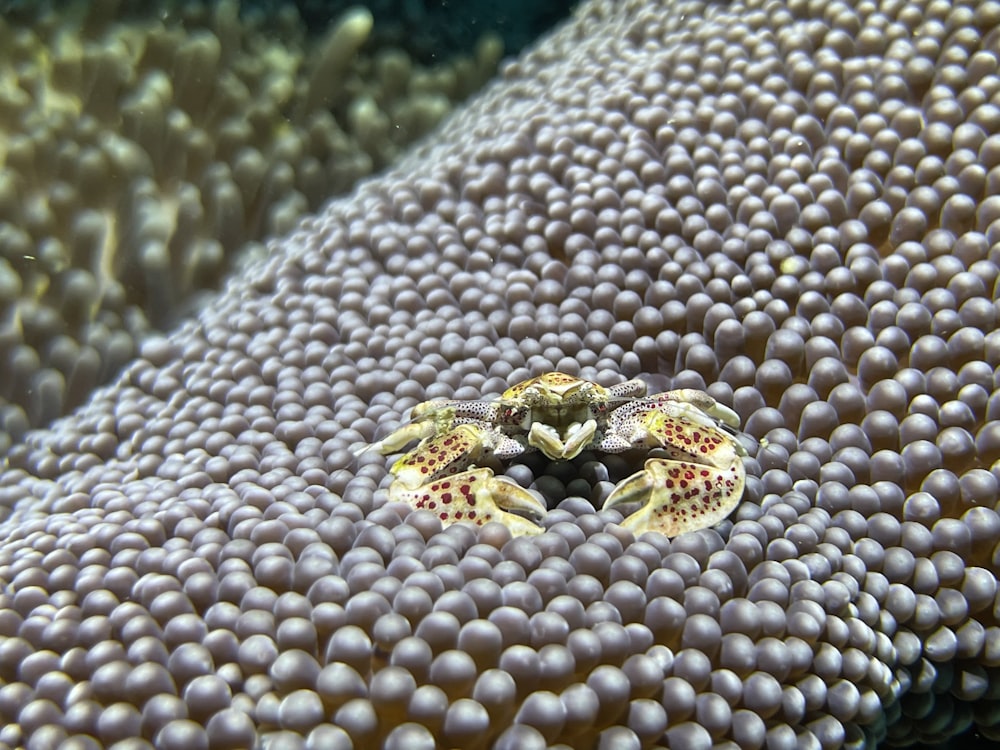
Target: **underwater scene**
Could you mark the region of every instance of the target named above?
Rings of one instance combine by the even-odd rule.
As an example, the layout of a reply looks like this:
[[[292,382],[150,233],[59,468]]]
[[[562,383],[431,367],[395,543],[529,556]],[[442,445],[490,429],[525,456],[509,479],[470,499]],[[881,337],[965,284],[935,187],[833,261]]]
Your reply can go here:
[[[1000,738],[1000,0],[563,0],[548,2],[465,0],[0,0],[0,750],[187,750],[384,748],[388,750],[992,748]]]

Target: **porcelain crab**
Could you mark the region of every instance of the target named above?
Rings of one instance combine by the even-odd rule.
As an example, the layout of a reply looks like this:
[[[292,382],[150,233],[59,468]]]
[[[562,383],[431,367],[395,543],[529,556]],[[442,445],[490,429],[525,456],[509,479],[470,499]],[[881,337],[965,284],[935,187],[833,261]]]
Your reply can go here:
[[[638,379],[607,387],[560,372],[550,372],[514,385],[493,401],[434,400],[419,404],[412,410],[412,421],[365,449],[387,454],[400,451],[417,439],[419,443],[391,466],[390,498],[438,514],[444,524],[464,521],[482,525],[490,521],[502,522],[515,534],[535,534],[543,530],[538,523],[548,509],[540,499],[516,483],[479,464],[491,456],[506,460],[536,449],[552,460],[570,460],[586,449],[612,454],[639,448],[660,448],[667,456],[647,459],[642,470],[618,483],[603,508],[638,502],[642,506],[622,523],[636,534],[651,530],[670,536],[710,526],[730,515],[744,493],[745,471],[741,458],[747,452],[735,436],[740,417],[703,391],[685,388],[646,396],[646,385]]]

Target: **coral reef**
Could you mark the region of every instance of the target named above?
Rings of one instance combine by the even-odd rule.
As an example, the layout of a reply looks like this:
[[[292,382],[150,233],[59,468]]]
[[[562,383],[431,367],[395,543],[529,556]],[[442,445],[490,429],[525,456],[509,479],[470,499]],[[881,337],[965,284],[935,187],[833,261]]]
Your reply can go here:
[[[196,291],[216,288],[237,253],[252,252],[267,237],[287,232],[299,217],[391,161],[438,122],[453,106],[495,73],[501,51],[498,40],[483,35],[476,58],[464,57],[430,69],[415,64],[400,50],[379,46],[358,55],[372,27],[372,16],[361,8],[343,14],[322,37],[310,38],[293,8],[271,14],[237,13],[239,2],[229,0],[211,6],[164,2],[127,15],[118,2],[77,2],[4,14],[0,26],[0,365],[7,375],[0,383],[0,454],[29,428],[43,426],[75,407],[134,356],[138,342],[153,328],[167,327],[199,303]]]
[[[568,15],[572,8],[578,4],[577,0],[506,0],[499,2],[492,0],[317,0],[291,0],[309,25],[323,26],[349,8],[362,5],[370,11],[375,20],[371,36],[379,44],[389,44],[402,49],[414,59],[429,64],[472,52],[479,41],[482,29],[489,29],[500,36],[507,54],[516,54]],[[255,6],[270,7],[290,0],[249,0]]]
[[[262,741],[289,748],[588,748],[859,748],[942,740],[974,725],[983,736],[999,740],[998,501],[997,306],[1000,133],[1000,2],[725,2],[594,0],[528,54],[398,165],[302,223],[236,277],[193,319],[143,345],[140,357],[77,411],[11,449],[0,483],[0,746],[232,748]],[[747,495],[729,521],[673,539],[625,531],[618,510],[596,512],[616,480],[636,469],[630,455],[512,463],[506,475],[548,499],[545,532],[529,540],[491,524],[478,531],[387,502],[387,459],[350,450],[399,428],[413,404],[434,397],[477,399],[554,368],[608,385],[641,375],[653,389],[699,387],[733,408],[761,447],[747,459]]]

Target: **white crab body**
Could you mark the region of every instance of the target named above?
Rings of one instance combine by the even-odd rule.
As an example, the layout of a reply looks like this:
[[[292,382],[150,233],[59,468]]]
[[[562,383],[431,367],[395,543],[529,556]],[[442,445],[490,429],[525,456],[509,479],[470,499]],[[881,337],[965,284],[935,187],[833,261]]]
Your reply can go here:
[[[438,514],[443,523],[466,522],[482,525],[494,520],[506,524],[514,534],[539,533],[546,508],[540,499],[512,481],[478,465],[490,456],[506,460],[535,449],[554,460],[571,460],[585,449],[614,454],[637,448],[661,448],[668,457],[647,459],[644,469],[619,483],[605,502],[605,508],[636,502],[641,506],[622,523],[636,534],[652,530],[669,536],[714,525],[729,515],[741,499],[745,485],[744,448],[732,432],[740,425],[737,414],[700,390],[685,389],[645,396],[645,384],[635,379],[609,388],[559,372],[552,372],[515,384],[494,401],[427,401],[413,408],[412,421],[368,448],[386,454],[399,451],[417,439],[418,445],[393,463],[389,497]]]

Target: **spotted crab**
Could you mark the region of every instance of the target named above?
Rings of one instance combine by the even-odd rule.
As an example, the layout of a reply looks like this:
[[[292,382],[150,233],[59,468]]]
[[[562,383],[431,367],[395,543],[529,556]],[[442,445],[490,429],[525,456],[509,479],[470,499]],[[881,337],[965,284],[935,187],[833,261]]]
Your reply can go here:
[[[504,461],[536,449],[552,460],[570,460],[585,450],[616,454],[636,448],[659,448],[666,456],[646,459],[643,469],[618,483],[604,503],[604,509],[635,502],[641,506],[622,523],[637,535],[650,530],[670,536],[714,525],[729,515],[741,498],[746,478],[741,458],[747,451],[736,437],[739,415],[701,390],[682,389],[646,396],[646,384],[634,379],[608,388],[561,372],[550,372],[514,385],[493,401],[434,400],[419,404],[412,410],[412,421],[365,449],[387,454],[400,451],[415,440],[420,442],[391,466],[390,498],[437,514],[443,523],[470,522],[479,525],[498,520],[516,535],[542,532],[538,522],[548,510],[539,498],[516,483],[479,464],[493,456]]]

